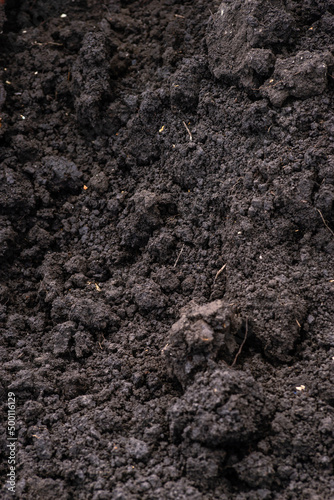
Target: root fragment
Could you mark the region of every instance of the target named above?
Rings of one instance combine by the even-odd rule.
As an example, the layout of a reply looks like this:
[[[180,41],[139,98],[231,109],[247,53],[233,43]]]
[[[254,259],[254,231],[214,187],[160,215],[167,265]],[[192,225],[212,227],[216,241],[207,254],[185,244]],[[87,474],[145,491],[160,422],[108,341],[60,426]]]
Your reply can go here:
[[[324,224],[331,234],[334,236],[334,232],[333,231],[326,222],[321,211],[317,208],[316,209],[320,215],[321,218]]]
[[[235,357],[231,366],[232,367],[234,367],[241,352],[244,346],[247,339],[248,331],[248,318],[246,318],[246,322],[245,335],[242,344],[241,344],[239,349]]]

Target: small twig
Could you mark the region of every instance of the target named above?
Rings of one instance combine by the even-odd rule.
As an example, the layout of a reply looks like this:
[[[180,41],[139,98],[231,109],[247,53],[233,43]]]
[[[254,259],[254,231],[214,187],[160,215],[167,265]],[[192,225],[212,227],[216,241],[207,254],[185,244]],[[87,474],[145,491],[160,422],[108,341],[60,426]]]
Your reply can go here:
[[[45,43],[34,41],[33,44],[34,45],[42,46],[45,45],[62,46],[64,45],[62,43],[50,42],[43,42]]]
[[[231,195],[232,194],[234,189],[242,179],[241,177],[240,177],[229,190],[229,195]]]
[[[334,236],[334,232],[333,231],[328,225],[325,220],[321,211],[317,208],[316,209],[320,215],[323,222],[326,227],[333,236]]]
[[[179,260],[184,248],[184,244],[183,244],[181,249],[178,255],[173,267],[175,268]]]
[[[222,272],[225,268],[227,264],[225,263],[218,272],[217,272],[215,277],[214,280],[213,284],[215,284],[216,280],[218,277]]]
[[[231,366],[231,367],[235,367],[234,366],[244,346],[247,339],[248,331],[248,318],[246,318],[245,336],[244,337],[242,344],[241,344],[239,349],[237,353]]]
[[[192,135],[186,123],[183,121],[183,123],[189,135],[190,139],[191,142],[192,140]]]
[[[271,86],[274,87],[279,84],[284,82],[282,81],[284,80],[280,80],[280,81],[275,82],[277,83],[273,83],[275,84]]]

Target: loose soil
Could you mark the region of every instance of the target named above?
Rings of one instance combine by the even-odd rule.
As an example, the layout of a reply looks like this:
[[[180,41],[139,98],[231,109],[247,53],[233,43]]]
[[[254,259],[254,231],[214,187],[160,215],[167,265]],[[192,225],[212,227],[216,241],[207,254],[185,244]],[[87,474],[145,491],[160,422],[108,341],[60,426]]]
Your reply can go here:
[[[16,396],[16,495],[23,499],[122,499],[319,500],[334,498],[333,460],[334,410],[334,115],[334,1],[326,0],[183,1],[179,0],[7,0],[0,8],[1,39],[0,130],[0,325],[1,455],[2,499],[13,498],[8,489],[7,393]]]

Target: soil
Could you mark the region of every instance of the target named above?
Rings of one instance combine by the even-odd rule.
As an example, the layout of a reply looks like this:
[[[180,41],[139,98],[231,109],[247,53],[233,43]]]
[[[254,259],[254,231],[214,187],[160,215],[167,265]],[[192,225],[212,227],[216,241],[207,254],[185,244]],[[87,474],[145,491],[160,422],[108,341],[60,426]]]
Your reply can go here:
[[[334,0],[236,0],[232,1],[174,0],[8,0],[0,3],[0,112],[0,256],[1,448],[1,499],[13,498],[8,486],[7,394],[16,394],[16,496],[23,499],[69,499],[318,500],[334,498],[333,460],[334,410],[334,115]]]

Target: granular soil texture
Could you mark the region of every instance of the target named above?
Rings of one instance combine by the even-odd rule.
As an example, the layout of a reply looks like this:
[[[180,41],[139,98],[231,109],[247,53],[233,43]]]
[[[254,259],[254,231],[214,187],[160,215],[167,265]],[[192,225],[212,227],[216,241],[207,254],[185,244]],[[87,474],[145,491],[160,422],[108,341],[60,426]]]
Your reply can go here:
[[[334,115],[334,0],[232,0],[218,1],[144,0],[8,0],[1,8],[0,249],[1,260],[0,349],[2,499],[13,498],[8,489],[7,393],[12,391],[16,399],[16,495],[23,499],[159,500],[163,499],[220,500],[320,500],[334,498],[333,460],[334,410]]]

